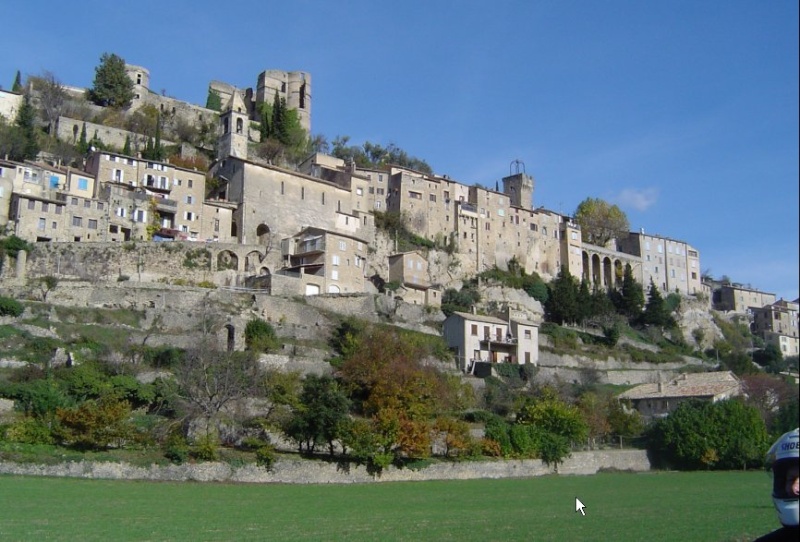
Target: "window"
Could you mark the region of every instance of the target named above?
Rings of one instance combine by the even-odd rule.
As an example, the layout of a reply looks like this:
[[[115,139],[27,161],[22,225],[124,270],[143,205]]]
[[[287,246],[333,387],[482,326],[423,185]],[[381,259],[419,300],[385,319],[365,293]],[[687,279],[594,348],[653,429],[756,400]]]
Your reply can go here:
[[[56,221],[52,221],[51,225],[51,229],[53,229],[53,230],[57,229],[57,223]]]
[[[573,232],[575,231],[571,232],[571,239],[573,240],[577,240],[577,232]]]
[[[55,214],[60,215],[61,215],[63,211],[63,207],[58,205],[55,208]]]
[[[88,180],[84,178],[79,178],[78,181],[78,189],[84,191],[88,190]]]
[[[505,215],[505,210],[503,209],[498,209],[497,213],[498,215],[499,216],[504,217]]]
[[[285,186],[284,181],[281,181],[280,189],[280,193],[282,196],[285,192]]]
[[[363,194],[363,189],[359,187],[359,188],[356,189],[356,193],[358,196],[362,196]]]
[[[422,199],[422,195],[420,192],[410,191],[408,193],[410,199],[417,199],[421,200]]]
[[[338,280],[339,276],[339,274],[338,270],[332,270],[331,273],[331,279],[334,280]]]
[[[657,248],[657,249],[659,253],[663,253],[663,245],[661,245],[659,244]]]
[[[347,246],[345,241],[339,241],[338,246],[339,244],[339,249],[343,251],[347,249]]]
[[[27,208],[30,210],[35,210],[35,200],[28,200]]]
[[[119,182],[123,182],[123,179],[124,175],[122,170],[117,169],[113,169],[112,172],[112,181]]]
[[[436,201],[436,196],[435,194],[431,194],[430,193],[429,198],[430,201],[435,203]]]
[[[377,194],[380,195],[384,195],[385,192],[383,188],[378,188],[377,190]]]
[[[37,229],[41,230],[45,230],[46,226],[46,219],[44,218],[39,218],[38,221]]]
[[[194,180],[190,179],[186,182],[188,182],[188,188],[193,188],[193,181]]]
[[[102,202],[97,202],[97,210],[104,210],[104,203]]]
[[[72,222],[72,226],[75,227],[82,227],[82,217],[74,216],[73,215]]]
[[[473,336],[477,336],[478,334],[478,328],[477,324],[472,324],[471,327],[471,335]]]
[[[76,206],[78,205],[78,198],[73,197],[72,199],[71,197],[71,205]]]
[[[195,216],[197,216],[192,212],[185,212],[184,215],[185,220],[190,221],[191,221],[195,220]]]
[[[524,332],[524,338],[527,339],[531,339],[532,337],[532,335],[531,330],[527,329],[525,329]]]
[[[48,212],[49,210],[49,204],[46,202],[42,202],[42,212]]]
[[[84,201],[84,208],[90,208],[91,206],[91,200],[87,199],[85,200]]]
[[[147,215],[146,210],[140,209],[138,209],[134,211],[133,221],[142,223],[146,221],[146,217]]]
[[[332,258],[332,265],[337,266],[341,265],[340,264],[340,256],[338,255],[333,255]]]
[[[115,211],[115,215],[119,217],[124,218],[127,216],[127,209],[123,207],[118,207]]]
[[[188,197],[187,195],[185,199],[187,204],[193,204],[193,196],[189,195]]]
[[[94,230],[98,229],[97,228],[98,223],[96,219],[89,219],[88,222],[88,229]]]

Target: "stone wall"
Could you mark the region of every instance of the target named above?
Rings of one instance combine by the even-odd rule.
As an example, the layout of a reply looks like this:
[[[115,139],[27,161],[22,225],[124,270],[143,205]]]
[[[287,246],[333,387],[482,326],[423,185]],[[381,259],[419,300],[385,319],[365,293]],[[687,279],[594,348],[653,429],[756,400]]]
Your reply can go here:
[[[294,459],[278,459],[271,472],[254,464],[235,468],[225,463],[205,463],[163,466],[137,467],[122,463],[74,462],[52,465],[20,464],[0,461],[1,474],[133,480],[311,484],[483,479],[518,478],[555,474],[587,475],[596,473],[603,468],[639,472],[648,471],[651,465],[644,450],[620,450],[596,452],[576,452],[556,469],[546,465],[540,460],[506,460],[471,462],[436,463],[419,470],[388,468],[379,476],[370,475],[363,466]]]
[[[130,142],[132,152],[136,152],[137,149],[143,149],[147,139],[146,137],[131,131],[103,125],[62,116],[60,116],[56,125],[56,136],[61,140],[74,144],[79,140],[81,131],[84,123],[86,126],[86,135],[87,141],[91,141],[95,133],[104,145],[108,145],[122,151],[127,137]],[[174,145],[175,143],[171,141],[162,139],[162,145]]]

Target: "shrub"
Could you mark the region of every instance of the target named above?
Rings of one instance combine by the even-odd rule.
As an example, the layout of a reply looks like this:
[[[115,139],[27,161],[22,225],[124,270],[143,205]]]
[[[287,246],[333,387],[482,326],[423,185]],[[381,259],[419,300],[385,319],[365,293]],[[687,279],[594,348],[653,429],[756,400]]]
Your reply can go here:
[[[199,441],[191,453],[192,457],[200,461],[217,461],[219,458],[217,438],[213,435],[204,435]]]
[[[54,444],[54,439],[51,430],[45,422],[37,418],[27,417],[12,424],[6,429],[5,436],[6,440],[13,442],[28,444]]]
[[[172,462],[176,464],[182,464],[189,458],[189,447],[184,437],[179,434],[172,434],[167,440],[164,447],[164,456]]]
[[[11,298],[0,296],[0,316],[9,316],[18,317],[24,312],[24,308],[22,304],[15,300]]]
[[[277,349],[278,345],[277,337],[274,328],[267,322],[259,318],[251,319],[246,325],[245,330],[245,341],[247,349],[257,352],[268,352]]]
[[[264,445],[257,449],[255,453],[256,455],[256,464],[265,468],[270,472],[276,460],[276,455],[274,447],[270,445]]]

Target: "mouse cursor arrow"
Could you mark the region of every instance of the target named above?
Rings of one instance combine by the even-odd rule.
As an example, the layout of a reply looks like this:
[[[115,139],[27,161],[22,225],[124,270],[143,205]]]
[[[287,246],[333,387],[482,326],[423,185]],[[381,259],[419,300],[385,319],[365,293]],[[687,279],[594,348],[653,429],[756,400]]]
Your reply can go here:
[[[585,506],[576,496],[575,501],[575,512],[576,512],[580,511],[583,516],[585,516],[585,512],[584,510]]]

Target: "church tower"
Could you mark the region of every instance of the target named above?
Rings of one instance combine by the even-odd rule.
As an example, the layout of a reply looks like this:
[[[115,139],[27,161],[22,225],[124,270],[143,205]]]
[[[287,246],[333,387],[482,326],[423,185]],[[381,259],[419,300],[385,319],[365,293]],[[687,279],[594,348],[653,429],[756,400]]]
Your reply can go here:
[[[220,117],[221,130],[218,142],[217,159],[223,159],[230,156],[247,159],[249,125],[247,109],[238,90],[234,90],[228,102],[224,107]]]

